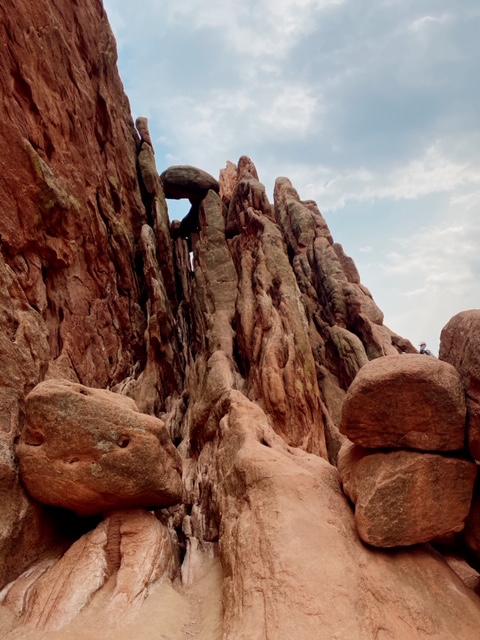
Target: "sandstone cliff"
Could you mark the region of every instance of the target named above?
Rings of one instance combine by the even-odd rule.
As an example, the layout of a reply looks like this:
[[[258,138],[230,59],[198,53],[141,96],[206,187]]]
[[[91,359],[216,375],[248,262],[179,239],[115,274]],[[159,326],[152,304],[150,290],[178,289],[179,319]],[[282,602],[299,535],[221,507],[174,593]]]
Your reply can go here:
[[[116,46],[100,0],[12,0],[0,7],[0,83],[2,94],[0,126],[0,476],[1,480],[0,567],[1,629],[11,637],[73,637],[152,637],[252,639],[315,638],[479,638],[480,600],[429,545],[383,551],[362,544],[335,466],[345,436],[339,430],[345,397],[360,369],[378,358],[416,352],[410,342],[391,331],[352,262],[333,238],[315,202],[302,200],[288,178],[278,178],[271,203],[250,158],[243,157],[220,172],[219,180],[192,167],[157,168],[146,119],[133,123],[116,67]],[[400,545],[429,541],[438,533],[458,533],[468,510],[476,468],[463,450],[456,464],[436,462],[463,475],[462,507],[452,521],[400,540]],[[192,207],[184,222],[169,224],[166,198],[189,198]],[[464,422],[458,387],[454,401],[456,444],[443,449],[462,449]],[[476,573],[458,561],[464,580],[475,587]]]

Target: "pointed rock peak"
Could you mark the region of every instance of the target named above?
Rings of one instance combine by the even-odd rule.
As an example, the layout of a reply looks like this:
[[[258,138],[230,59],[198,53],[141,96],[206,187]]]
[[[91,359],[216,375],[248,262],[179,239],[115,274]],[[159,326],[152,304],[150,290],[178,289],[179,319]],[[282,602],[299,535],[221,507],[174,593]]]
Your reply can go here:
[[[240,181],[246,174],[250,174],[254,179],[259,180],[258,174],[254,163],[248,156],[244,155],[239,159],[238,166],[238,181]]]
[[[148,125],[148,118],[144,117],[138,117],[135,122],[135,125],[137,129],[141,139],[141,141],[146,143],[153,149],[153,144],[151,139],[149,130]]]
[[[220,194],[225,205],[228,207],[232,199],[238,184],[244,179],[253,179],[259,182],[259,177],[254,163],[248,156],[244,155],[240,157],[237,165],[227,160],[226,168],[220,170]]]
[[[230,161],[226,161],[226,168],[220,170],[219,177],[220,195],[224,204],[228,207],[229,205],[238,181],[238,174],[237,165]]]

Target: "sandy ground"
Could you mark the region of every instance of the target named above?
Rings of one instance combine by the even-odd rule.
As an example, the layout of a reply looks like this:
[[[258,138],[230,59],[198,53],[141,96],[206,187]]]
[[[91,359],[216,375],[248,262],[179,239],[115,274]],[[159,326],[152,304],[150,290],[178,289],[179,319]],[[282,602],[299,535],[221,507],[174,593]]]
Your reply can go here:
[[[0,607],[0,639],[5,640],[188,640],[221,640],[222,632],[222,569],[218,559],[210,559],[205,562],[194,584],[190,587],[173,587],[169,584],[158,584],[145,601],[138,614],[132,621],[121,628],[108,628],[102,620],[102,608],[105,604],[100,601],[92,602],[87,611],[81,614],[73,623],[59,631],[53,632],[28,631],[16,626],[15,616],[5,607]]]

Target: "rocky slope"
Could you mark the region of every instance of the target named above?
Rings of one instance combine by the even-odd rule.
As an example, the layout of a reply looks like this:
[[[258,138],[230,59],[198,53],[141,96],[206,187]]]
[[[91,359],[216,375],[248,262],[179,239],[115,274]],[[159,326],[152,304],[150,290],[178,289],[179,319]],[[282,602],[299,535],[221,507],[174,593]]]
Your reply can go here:
[[[0,628],[8,637],[105,637],[115,625],[115,639],[135,628],[144,638],[477,638],[480,629],[480,602],[472,587],[477,575],[457,558],[456,574],[441,555],[426,545],[385,551],[362,544],[335,465],[344,437],[338,428],[346,424],[341,408],[351,384],[369,363],[417,353],[412,344],[383,325],[383,316],[313,201],[302,201],[287,178],[278,178],[271,204],[253,163],[246,157],[227,165],[218,180],[193,167],[170,167],[159,176],[145,118],[135,126],[116,70],[116,47],[100,0],[13,0],[0,8],[2,116],[0,119]],[[406,537],[394,540],[402,546],[462,530],[477,468],[463,448],[463,380],[439,409],[436,398],[443,398],[441,380],[430,386],[423,356],[415,367],[431,410],[419,429],[422,450],[385,454],[391,460],[419,459],[423,486],[435,485],[436,468],[454,469],[445,487],[462,478],[462,507],[443,519],[457,493],[448,494],[440,508],[418,512]],[[166,196],[192,202],[190,213],[181,223],[169,223]],[[363,425],[377,421],[375,401],[369,410],[361,405],[354,411],[354,425],[341,430],[354,440],[361,408]],[[164,615],[163,603],[185,598],[174,619]],[[444,414],[455,424],[455,443],[445,442]],[[474,509],[469,518],[470,541],[479,533]],[[441,521],[439,526],[416,527],[426,516]],[[201,586],[209,582],[214,603],[208,603]],[[154,629],[143,626],[147,615],[159,617]],[[392,517],[392,511],[381,502],[379,519]],[[402,435],[400,448],[420,446]],[[362,441],[363,447],[395,446]]]

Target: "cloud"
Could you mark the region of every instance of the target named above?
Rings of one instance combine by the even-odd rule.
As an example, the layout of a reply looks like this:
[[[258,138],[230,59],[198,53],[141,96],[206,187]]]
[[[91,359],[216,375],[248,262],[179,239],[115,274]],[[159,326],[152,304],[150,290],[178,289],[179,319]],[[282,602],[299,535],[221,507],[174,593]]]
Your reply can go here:
[[[449,13],[444,13],[439,16],[433,16],[427,15],[422,17],[415,20],[408,26],[411,31],[422,31],[431,26],[435,24],[443,24],[448,21],[451,17]]]
[[[344,0],[249,0],[241,2],[234,0],[210,0],[207,7],[203,0],[185,0],[175,5],[167,3],[165,8],[168,21],[171,27],[187,21],[192,29],[218,30],[222,33],[225,46],[234,49],[243,56],[255,58],[265,56],[276,58],[284,58],[299,40],[315,30],[317,15],[325,10],[343,4]]]
[[[439,144],[434,144],[426,149],[419,157],[386,171],[379,170],[375,171],[361,167],[336,171],[329,167],[320,165],[316,166],[308,165],[290,168],[292,179],[305,198],[317,200],[325,210],[337,210],[352,202],[387,200],[413,200],[436,193],[449,193],[461,188],[474,185],[480,185],[480,164],[476,166],[468,162],[458,162],[441,149]]]
[[[480,212],[480,128],[477,106],[480,100],[479,84],[474,82],[480,56],[480,13],[477,0],[418,2],[411,0],[378,0],[372,4],[343,0],[189,0],[144,0],[140,8],[129,0],[104,0],[119,43],[121,73],[135,116],[148,115],[160,171],[170,164],[194,164],[216,175],[227,159],[235,161],[245,153],[253,159],[270,198],[276,176],[288,175],[303,199],[314,199],[325,214],[336,239],[352,254],[363,279],[386,315],[389,326],[417,342],[422,338],[432,343],[446,315],[477,303],[480,265],[473,247],[480,244],[477,219]]]

